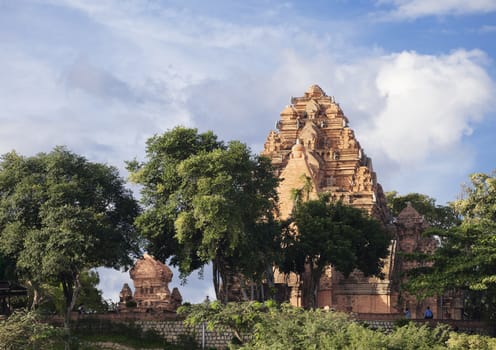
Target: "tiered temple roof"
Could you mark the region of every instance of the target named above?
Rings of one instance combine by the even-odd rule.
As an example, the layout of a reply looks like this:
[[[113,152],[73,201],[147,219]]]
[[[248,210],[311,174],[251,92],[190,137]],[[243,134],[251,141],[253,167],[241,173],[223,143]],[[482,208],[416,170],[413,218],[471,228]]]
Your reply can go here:
[[[282,180],[279,188],[280,204],[280,215],[284,218],[291,214],[293,203],[290,199],[292,190],[303,187],[303,175],[310,177],[313,187],[313,198],[318,193],[329,192],[334,199],[340,199],[345,203],[365,210],[384,223],[388,221],[385,198],[381,187],[377,182],[377,178],[372,166],[372,162],[356,139],[353,130],[348,127],[348,119],[334,98],[326,95],[324,91],[317,85],[313,85],[305,92],[303,97],[291,97],[291,105],[286,106],[280,114],[280,119],[276,124],[278,131],[271,131],[268,136],[262,154],[271,158],[277,174]]]

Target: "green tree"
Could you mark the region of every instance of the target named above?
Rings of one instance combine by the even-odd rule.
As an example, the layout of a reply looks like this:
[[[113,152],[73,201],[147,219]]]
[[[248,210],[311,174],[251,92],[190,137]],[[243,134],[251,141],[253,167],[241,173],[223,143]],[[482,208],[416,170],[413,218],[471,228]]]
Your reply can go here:
[[[291,222],[283,232],[282,240],[283,254],[282,260],[278,264],[281,271],[286,273],[293,272],[300,276],[304,273],[306,268],[310,270],[310,279],[304,280],[303,291],[303,299],[308,306],[312,307],[316,306],[316,297],[318,289],[318,283],[325,269],[330,265],[347,276],[356,268],[362,271],[366,276],[375,275],[380,276],[383,265],[382,259],[387,256],[390,241],[390,237],[377,221],[369,217],[359,209],[344,205],[340,202],[335,203],[330,201],[329,196],[322,196],[317,200],[310,200],[299,204],[293,213]]]
[[[496,319],[496,250],[496,177],[480,173],[471,175],[471,186],[465,186],[463,198],[451,204],[456,213],[463,218],[461,224],[447,229],[430,230],[430,233],[438,235],[441,245],[434,255],[430,257],[432,266],[414,270],[407,287],[412,292],[418,295],[438,295],[448,290],[457,290],[464,293],[466,302],[465,311],[473,317],[482,317],[494,323]]]
[[[277,181],[272,174],[272,168],[269,159],[252,155],[246,145],[236,141],[227,144],[217,141],[217,137],[211,132],[199,134],[196,129],[177,127],[159,136],[155,136],[147,141],[147,161],[143,163],[129,162],[128,167],[133,181],[143,186],[142,197],[146,210],[137,220],[137,225],[150,242],[148,249],[157,257],[163,260],[170,258],[172,264],[178,266],[181,274],[185,276],[209,263],[213,265],[213,282],[218,299],[221,295],[220,285],[223,281],[225,297],[230,276],[239,273],[248,274],[250,278],[259,278],[263,273],[257,268],[267,263],[262,260],[271,255],[264,254],[263,247],[271,247],[274,235],[278,234],[273,218]]]
[[[82,304],[86,311],[105,312],[108,308],[108,303],[102,299],[102,291],[96,288],[100,281],[99,276],[96,270],[91,270],[87,271],[82,271],[80,275],[80,284],[81,286],[75,303],[76,307]],[[65,308],[65,302],[63,289],[61,284],[58,285],[46,283],[41,284],[41,292],[42,298],[37,309],[40,313],[48,314],[55,313],[64,314]]]
[[[115,267],[126,266],[132,263],[130,253],[138,253],[138,240],[133,222],[140,209],[129,190],[125,189],[123,181],[115,168],[100,163],[92,163],[62,147],[58,147],[49,153],[41,153],[32,157],[23,157],[14,152],[3,155],[0,162],[0,236],[2,253],[16,261],[16,273],[37,291],[43,282],[62,286],[65,303],[65,329],[69,332],[70,313],[73,309],[81,287],[81,274],[91,268],[100,266]],[[39,299],[35,292],[34,306]]]
[[[236,343],[241,344],[245,342],[253,332],[256,324],[262,321],[268,311],[276,308],[276,303],[270,300],[264,303],[258,302],[231,302],[224,304],[218,301],[193,305],[188,305],[182,306],[178,309],[178,313],[186,316],[184,323],[189,326],[201,325],[205,322],[208,331],[232,331]]]
[[[100,283],[100,279],[97,271],[93,270],[82,272],[81,277],[81,288],[75,305],[84,305],[84,309],[87,311],[103,312],[107,310],[107,303],[103,299],[102,295],[102,291],[97,288],[98,284]]]
[[[456,211],[451,206],[437,205],[435,199],[426,195],[417,193],[410,193],[401,197],[396,191],[386,192],[387,203],[393,217],[397,217],[400,212],[410,203],[426,220],[430,226],[443,229],[447,229],[460,224],[460,219]]]

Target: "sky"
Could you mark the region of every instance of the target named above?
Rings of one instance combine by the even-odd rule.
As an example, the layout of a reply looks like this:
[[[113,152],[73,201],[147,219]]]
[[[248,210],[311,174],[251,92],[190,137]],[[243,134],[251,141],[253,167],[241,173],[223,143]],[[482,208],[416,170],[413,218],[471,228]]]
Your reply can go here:
[[[457,198],[470,173],[478,172],[491,173],[496,167],[496,148],[494,144],[496,129],[496,0],[319,0],[315,1],[223,0],[200,1],[178,0],[0,0],[0,155],[13,150],[27,156],[50,151],[55,145],[63,145],[92,161],[115,165],[126,178],[124,161],[133,159],[144,160],[146,139],[179,125],[213,131],[223,140],[240,140],[248,144],[254,153],[261,152],[266,137],[293,96],[301,96],[311,84],[317,84],[338,101],[365,152],[372,158],[377,176],[385,191],[395,190],[402,194],[417,192],[429,195],[442,205]],[[186,285],[180,286],[176,273],[171,287],[178,286],[186,301],[197,302],[214,295],[208,268],[202,281],[193,274]],[[129,282],[128,273],[99,269],[104,297],[115,300],[124,282]]]

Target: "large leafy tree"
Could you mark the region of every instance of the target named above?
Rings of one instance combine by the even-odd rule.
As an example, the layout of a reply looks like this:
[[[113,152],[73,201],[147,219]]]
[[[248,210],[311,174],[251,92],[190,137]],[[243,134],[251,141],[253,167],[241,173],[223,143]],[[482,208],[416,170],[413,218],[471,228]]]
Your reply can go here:
[[[376,220],[369,217],[359,209],[344,205],[340,202],[331,202],[329,196],[324,195],[317,200],[309,200],[297,205],[292,216],[291,222],[283,232],[282,244],[283,248],[283,258],[279,263],[279,268],[286,273],[293,272],[301,276],[307,268],[310,272],[310,278],[303,281],[303,299],[308,306],[315,307],[319,281],[325,269],[330,265],[347,276],[355,269],[361,270],[366,276],[375,275],[380,276],[383,265],[383,258],[387,256],[390,238],[387,233]]]
[[[438,295],[449,290],[464,291],[466,306],[466,312],[475,317],[483,317],[494,322],[496,321],[496,252],[496,177],[480,173],[471,175],[471,185],[464,188],[463,198],[452,203],[452,207],[462,218],[461,224],[447,229],[436,229],[429,232],[437,235],[441,241],[440,247],[430,259],[433,265],[412,271],[412,276],[407,287],[413,292],[419,295]]]
[[[272,174],[271,162],[265,158],[251,155],[248,147],[240,142],[234,141],[227,144],[218,141],[212,132],[200,133],[195,129],[178,127],[152,138],[147,141],[147,161],[143,163],[129,162],[128,167],[131,173],[131,179],[142,186],[142,197],[146,210],[137,220],[137,225],[150,242],[148,249],[161,260],[171,258],[171,264],[178,266],[181,273],[185,276],[209,263],[213,265],[213,281],[218,299],[221,294],[221,281],[225,288],[223,296],[227,296],[228,281],[233,274],[242,273],[251,278],[261,278],[268,255],[262,250],[272,246],[273,238],[278,232],[272,218],[276,196],[277,181]]]
[[[65,303],[65,320],[67,331],[69,327],[70,313],[74,307],[81,285],[81,273],[91,268],[100,266],[115,267],[128,266],[132,261],[130,254],[138,252],[138,241],[133,222],[139,211],[138,205],[124,185],[115,168],[102,164],[90,162],[83,157],[75,154],[63,147],[58,147],[49,153],[41,153],[32,157],[24,157],[14,152],[3,155],[0,163],[0,249],[3,254],[16,262],[16,273],[37,291],[42,284],[47,282],[62,286]],[[39,299],[35,292],[34,306]]]

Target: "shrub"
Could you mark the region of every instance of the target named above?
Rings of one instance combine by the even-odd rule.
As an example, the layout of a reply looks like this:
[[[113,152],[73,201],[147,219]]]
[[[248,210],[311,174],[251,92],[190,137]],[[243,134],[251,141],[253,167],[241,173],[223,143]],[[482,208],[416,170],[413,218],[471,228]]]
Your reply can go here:
[[[0,322],[0,342],[5,350],[13,350],[30,348],[33,349],[53,349],[53,344],[62,341],[62,330],[41,321],[38,315],[34,312],[29,312],[21,310],[15,312],[5,320]]]
[[[496,349],[496,339],[478,335],[469,335],[461,333],[460,334],[452,332],[447,342],[448,349],[459,350],[491,350]]]
[[[404,326],[396,328],[392,333],[387,336],[388,349],[393,350],[431,350],[446,349],[445,344],[449,337],[449,326],[445,325],[441,325],[433,328],[425,324],[421,326],[417,326],[415,323],[411,322]]]

